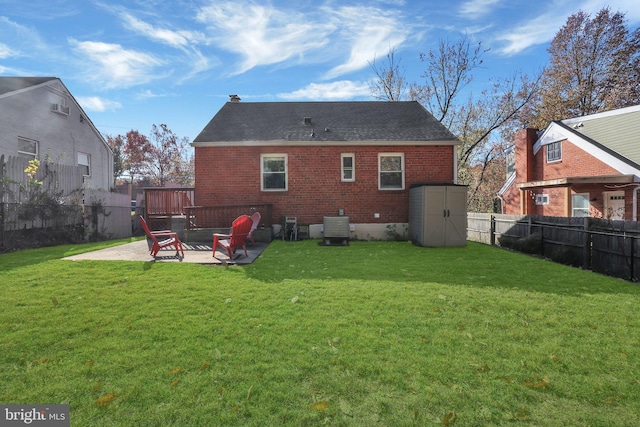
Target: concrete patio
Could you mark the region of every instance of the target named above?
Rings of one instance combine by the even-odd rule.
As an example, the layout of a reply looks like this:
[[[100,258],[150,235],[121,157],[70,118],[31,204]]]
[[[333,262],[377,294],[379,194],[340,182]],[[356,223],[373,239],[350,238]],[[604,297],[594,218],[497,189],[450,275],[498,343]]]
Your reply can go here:
[[[143,240],[135,242],[104,249],[63,258],[65,260],[77,261],[86,260],[110,260],[156,262],[176,262],[217,265],[243,265],[252,263],[266,248],[269,244],[264,242],[248,243],[247,248],[248,257],[241,248],[234,255],[234,259],[229,259],[228,255],[219,248],[216,252],[216,258],[212,256],[212,243],[187,243],[183,242],[184,252],[184,258],[181,260],[175,256],[175,251],[171,249],[165,249],[161,250],[155,259],[150,255],[148,245],[146,240]]]

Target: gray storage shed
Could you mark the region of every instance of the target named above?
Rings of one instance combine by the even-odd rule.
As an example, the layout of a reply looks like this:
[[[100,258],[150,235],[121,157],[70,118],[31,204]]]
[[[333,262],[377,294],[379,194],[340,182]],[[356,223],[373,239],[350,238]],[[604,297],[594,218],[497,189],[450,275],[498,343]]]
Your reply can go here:
[[[449,246],[466,246],[467,216],[467,186],[447,184],[418,184],[411,186],[409,196],[409,238],[415,244],[422,246],[436,247]]]

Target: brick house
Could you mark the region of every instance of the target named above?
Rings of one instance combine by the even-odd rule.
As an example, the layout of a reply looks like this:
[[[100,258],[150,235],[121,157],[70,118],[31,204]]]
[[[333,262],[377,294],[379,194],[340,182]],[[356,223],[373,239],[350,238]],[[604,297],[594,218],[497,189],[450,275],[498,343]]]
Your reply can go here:
[[[523,129],[516,134],[512,170],[499,193],[504,214],[533,214],[551,216],[587,216],[611,219],[638,220],[638,192],[640,188],[640,106],[634,106],[551,123],[545,130]]]
[[[409,188],[416,183],[437,183],[452,184],[457,181],[456,148],[461,142],[417,102],[311,102],[255,103],[239,102],[239,98],[232,96],[231,101],[226,103],[192,142],[195,152],[195,205],[204,206],[246,205],[251,203],[272,205],[272,223],[279,224],[283,216],[295,216],[300,224],[308,225],[310,237],[317,237],[324,216],[347,214],[352,227],[352,238],[382,238],[389,225],[408,225]]]

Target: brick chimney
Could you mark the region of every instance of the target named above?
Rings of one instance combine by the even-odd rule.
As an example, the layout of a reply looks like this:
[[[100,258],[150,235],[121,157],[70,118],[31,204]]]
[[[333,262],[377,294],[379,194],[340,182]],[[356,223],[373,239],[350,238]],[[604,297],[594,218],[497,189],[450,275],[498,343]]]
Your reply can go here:
[[[527,128],[516,131],[515,138],[515,155],[516,183],[521,183],[535,180],[534,158],[533,147],[538,138],[538,133],[537,129]],[[521,213],[526,214],[534,211],[535,207],[534,202],[529,191],[522,191],[519,196],[524,198],[521,201]]]
[[[230,99],[230,102],[235,103],[239,103],[241,99],[239,96],[234,94],[235,95],[229,95]]]
[[[536,129],[528,128],[516,131],[515,138],[515,156],[516,182],[526,182],[534,180],[534,161],[533,146],[538,137]]]

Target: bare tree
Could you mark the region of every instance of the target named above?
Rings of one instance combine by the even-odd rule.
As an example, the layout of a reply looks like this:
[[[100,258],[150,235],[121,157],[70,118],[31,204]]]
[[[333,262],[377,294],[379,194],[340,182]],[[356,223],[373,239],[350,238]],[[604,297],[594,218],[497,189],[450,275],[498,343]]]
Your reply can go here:
[[[458,182],[469,185],[468,208],[474,211],[485,211],[491,208],[497,191],[504,182],[507,169],[498,170],[498,165],[505,165],[503,160],[506,150],[504,141],[510,141],[516,127],[520,124],[520,114],[536,94],[539,83],[539,77],[532,79],[521,73],[514,73],[510,78],[496,79],[476,97],[470,92],[465,90],[473,80],[475,70],[483,64],[483,55],[489,50],[483,48],[481,42],[473,45],[467,36],[463,36],[458,42],[453,43],[441,40],[437,49],[421,55],[420,59],[428,64],[422,77],[425,82],[411,84],[411,97],[421,102],[429,112],[460,139],[462,143],[458,151]],[[460,99],[466,93],[466,99]]]
[[[404,74],[404,69],[400,69],[400,59],[396,60],[395,48],[390,48],[386,56],[386,60],[380,67],[376,63],[376,59],[369,64],[376,76],[374,80],[369,83],[370,92],[375,99],[394,102],[404,100],[406,96],[408,86]]]
[[[530,121],[540,128],[547,126],[551,121],[581,116],[640,103],[640,28],[630,33],[625,22],[625,14],[618,12],[613,14],[609,8],[603,8],[594,18],[582,11],[570,16],[551,42],[548,50],[550,54],[550,64],[544,74],[544,82],[540,100],[533,114],[534,118]]]
[[[438,120],[446,126],[450,126],[455,116],[456,101],[465,87],[469,85],[473,79],[473,70],[479,67],[483,62],[482,56],[490,49],[484,49],[480,42],[473,46],[469,37],[465,35],[458,42],[452,43],[446,40],[440,40],[437,50],[431,50],[427,53],[420,53],[420,60],[427,63],[425,72],[420,76],[424,79],[424,83],[412,83],[410,90],[411,98],[420,102]]]

